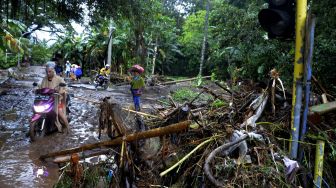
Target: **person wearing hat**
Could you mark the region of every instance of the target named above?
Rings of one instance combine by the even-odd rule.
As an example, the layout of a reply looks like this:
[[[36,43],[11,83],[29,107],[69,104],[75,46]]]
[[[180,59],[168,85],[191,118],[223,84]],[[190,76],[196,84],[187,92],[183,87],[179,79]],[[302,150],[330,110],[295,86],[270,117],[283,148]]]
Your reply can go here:
[[[69,123],[68,121],[65,113],[66,107],[65,103],[66,99],[66,92],[64,87],[59,87],[60,83],[65,83],[64,79],[56,74],[55,69],[56,63],[52,61],[50,61],[46,63],[46,75],[43,79],[41,83],[40,88],[45,88],[56,89],[62,95],[54,102],[59,105],[58,106],[55,110],[58,117],[64,125],[66,129],[66,132],[70,131],[69,130]],[[62,125],[56,124],[57,127],[59,132],[62,132]]]
[[[110,73],[111,72],[110,67],[109,63],[108,65],[107,63],[104,68],[100,69],[100,75],[107,77]]]
[[[142,71],[136,68],[132,67],[129,71],[130,71],[132,75],[131,86],[131,91],[133,98],[134,106],[136,111],[140,111],[140,97],[145,86],[145,84],[143,78],[139,75],[143,72]]]

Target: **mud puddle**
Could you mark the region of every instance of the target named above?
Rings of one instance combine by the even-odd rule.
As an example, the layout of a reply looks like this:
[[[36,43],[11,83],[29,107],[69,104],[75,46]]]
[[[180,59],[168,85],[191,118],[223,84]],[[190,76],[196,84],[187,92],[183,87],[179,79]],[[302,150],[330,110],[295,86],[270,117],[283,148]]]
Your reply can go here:
[[[25,136],[29,128],[29,121],[32,115],[32,106],[34,94],[32,92],[32,88],[28,88],[33,84],[26,82],[17,82],[6,89],[6,94],[0,96],[0,147],[1,151],[0,160],[0,188],[13,187],[51,187],[58,181],[58,166],[51,163],[42,162],[38,159],[40,155],[55,151],[78,146],[84,144],[98,142],[97,127],[98,123],[97,114],[97,107],[94,105],[72,97],[70,109],[71,122],[70,120],[71,131],[68,135],[60,133],[54,133],[43,138],[31,144],[29,137]],[[81,94],[82,90],[76,91],[69,91],[85,97],[85,94]]]
[[[111,87],[106,90],[95,90],[92,85],[79,83],[70,83],[68,89],[75,97],[71,97],[70,116],[71,117],[70,126],[71,131],[68,135],[61,133],[54,133],[32,143],[27,135],[29,128],[29,122],[32,115],[32,107],[34,96],[32,82],[40,82],[44,73],[42,67],[32,67],[24,73],[25,80],[8,80],[1,84],[0,103],[0,187],[4,188],[33,187],[31,188],[46,187],[52,187],[58,180],[59,175],[58,166],[50,162],[42,162],[38,159],[40,155],[46,154],[52,152],[79,146],[85,144],[93,143],[109,139],[105,134],[99,141],[98,138],[98,114],[99,104],[86,101],[79,98],[86,98],[94,101],[98,101],[107,96],[115,98],[122,106],[127,107],[131,106],[132,100],[128,86]],[[154,87],[145,90],[142,100],[142,105],[144,109],[150,109],[154,104],[155,99],[168,95],[168,88]]]

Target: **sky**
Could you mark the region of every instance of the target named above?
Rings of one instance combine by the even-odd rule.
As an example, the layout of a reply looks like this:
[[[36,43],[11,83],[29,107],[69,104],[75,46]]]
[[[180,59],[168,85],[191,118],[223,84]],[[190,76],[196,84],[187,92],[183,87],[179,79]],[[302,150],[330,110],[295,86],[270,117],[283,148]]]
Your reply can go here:
[[[50,32],[46,32],[50,30],[50,28],[46,27],[45,27],[41,29],[43,30],[38,30],[34,32],[35,36],[39,40],[44,40],[48,41],[47,43],[49,46],[56,42],[55,39],[56,41],[57,36],[55,35],[50,35],[52,34]],[[71,24],[74,29],[77,33],[77,35],[78,35],[82,34],[85,28],[85,27],[80,24],[73,21],[72,20]],[[88,25],[90,19],[88,15],[89,13],[88,7],[85,4],[80,5],[82,6],[84,13],[84,21],[83,25]],[[56,27],[61,29],[62,27],[63,26],[58,24]]]
[[[55,35],[51,35],[51,33],[46,31],[50,30],[51,29],[47,27],[43,27],[42,30],[38,30],[34,32],[34,36],[38,38],[37,39],[41,41],[44,40],[48,41],[48,45],[52,45],[55,41],[57,38],[57,36]],[[84,32],[84,27],[79,24],[75,22],[72,22],[71,24],[74,29],[77,33],[79,35]],[[60,25],[56,25],[57,28],[62,28],[62,26]]]

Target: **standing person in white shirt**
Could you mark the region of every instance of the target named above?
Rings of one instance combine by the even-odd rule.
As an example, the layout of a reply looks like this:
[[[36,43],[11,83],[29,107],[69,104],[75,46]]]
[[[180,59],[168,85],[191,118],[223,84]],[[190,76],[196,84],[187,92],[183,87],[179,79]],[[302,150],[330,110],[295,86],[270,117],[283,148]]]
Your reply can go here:
[[[69,78],[70,74],[71,66],[70,62],[67,60],[65,65],[66,67],[65,74],[66,72],[66,77]]]

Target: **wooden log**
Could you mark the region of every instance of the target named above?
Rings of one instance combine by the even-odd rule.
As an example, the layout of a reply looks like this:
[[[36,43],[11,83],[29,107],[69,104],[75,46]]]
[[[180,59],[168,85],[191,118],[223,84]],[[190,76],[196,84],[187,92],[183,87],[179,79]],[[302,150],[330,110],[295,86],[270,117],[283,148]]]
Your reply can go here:
[[[185,121],[167,126],[146,131],[135,133],[121,137],[116,138],[112,140],[105,141],[92,144],[85,145],[78,147],[60,151],[50,153],[43,155],[40,156],[40,159],[43,160],[47,158],[58,156],[72,154],[70,153],[82,152],[86,150],[89,150],[105,146],[113,146],[121,144],[123,140],[127,141],[128,142],[136,141],[136,140],[149,138],[161,136],[186,130],[191,123],[190,119],[189,121]]]
[[[124,123],[122,118],[121,117],[121,113],[122,109],[120,105],[118,105],[117,101],[110,97],[108,97],[103,99],[103,101],[100,105],[101,113],[100,111],[99,118],[99,139],[101,135],[101,131],[106,128],[107,128],[107,132],[108,136],[112,139],[117,136],[121,136],[126,135],[130,132],[130,128],[127,127]]]
[[[198,77],[196,77],[192,78],[186,79],[174,81],[170,81],[162,83],[160,84],[163,85],[176,84],[177,83],[191,81],[198,79]],[[210,76],[206,76],[202,77],[202,79],[207,79],[212,77]]]

